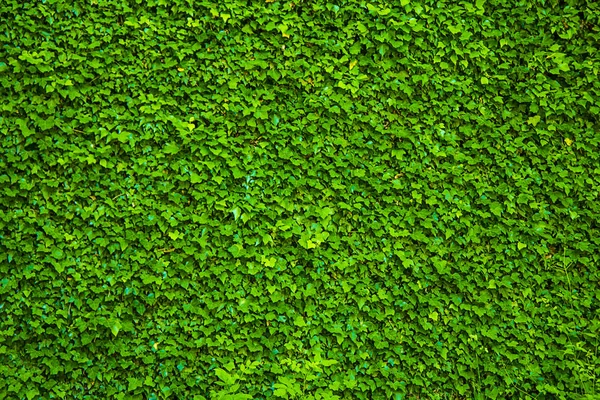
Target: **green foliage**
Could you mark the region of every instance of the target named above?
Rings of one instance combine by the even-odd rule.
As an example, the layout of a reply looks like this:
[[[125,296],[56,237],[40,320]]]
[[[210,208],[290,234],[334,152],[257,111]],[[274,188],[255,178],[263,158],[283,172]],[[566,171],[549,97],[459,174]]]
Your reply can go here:
[[[0,10],[0,399],[226,399],[597,398],[600,391],[600,274],[600,122],[600,2],[579,0],[371,1],[225,1],[2,0]]]

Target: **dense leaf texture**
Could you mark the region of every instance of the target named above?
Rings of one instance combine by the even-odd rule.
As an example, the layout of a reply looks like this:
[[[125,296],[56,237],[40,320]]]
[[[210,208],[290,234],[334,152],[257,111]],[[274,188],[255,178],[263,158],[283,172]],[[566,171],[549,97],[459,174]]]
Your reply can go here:
[[[373,1],[240,1],[2,0],[0,10],[0,399],[72,398],[85,399],[232,398],[396,399],[429,396],[511,398],[592,395],[600,389],[599,327],[600,190],[600,3],[582,0]]]

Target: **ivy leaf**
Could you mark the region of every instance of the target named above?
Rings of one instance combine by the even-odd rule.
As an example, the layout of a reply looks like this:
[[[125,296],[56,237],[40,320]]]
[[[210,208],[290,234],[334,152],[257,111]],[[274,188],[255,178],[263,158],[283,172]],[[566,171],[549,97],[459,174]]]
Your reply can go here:
[[[37,395],[38,397],[40,393],[38,389],[34,388],[32,389],[31,389],[26,392],[26,396],[28,400],[33,400]]]
[[[131,377],[127,378],[127,379],[129,383],[128,387],[128,391],[133,391],[138,388],[143,386],[143,382],[141,380]]]
[[[528,118],[527,123],[531,125],[536,126],[539,122],[541,119],[542,118],[538,115]]]
[[[215,368],[215,373],[220,380],[224,383],[228,385],[232,385],[236,380],[233,376],[223,369],[221,368],[217,368],[216,370]]]
[[[178,153],[180,149],[179,148],[176,144],[172,143],[168,143],[164,148],[164,152],[168,154],[174,154]]]
[[[169,237],[173,240],[177,240],[178,238],[182,237],[182,236],[180,232],[176,230],[168,233]]]
[[[52,255],[55,259],[60,260],[62,260],[64,257],[64,253],[61,249],[57,248],[56,248],[52,250]]]
[[[110,327],[111,331],[115,337],[117,336],[122,326],[119,320],[112,320],[110,323]]]
[[[303,327],[307,326],[306,322],[302,316],[296,316],[294,319],[294,324],[299,327]]]
[[[493,214],[500,217],[502,213],[502,206],[500,203],[496,202],[495,202],[490,205],[490,209]]]
[[[241,257],[244,253],[244,249],[242,245],[238,244],[234,244],[228,248],[228,251],[236,258],[237,258]]]
[[[306,236],[300,237],[299,244],[306,249],[310,249],[315,248],[318,246]]]

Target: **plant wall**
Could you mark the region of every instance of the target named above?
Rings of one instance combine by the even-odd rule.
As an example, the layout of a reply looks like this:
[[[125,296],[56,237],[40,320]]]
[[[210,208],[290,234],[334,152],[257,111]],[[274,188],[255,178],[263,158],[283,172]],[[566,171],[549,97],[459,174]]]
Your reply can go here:
[[[600,206],[600,3],[585,0],[357,1],[25,0],[0,1],[0,399],[239,399],[594,398],[600,393],[599,318]]]

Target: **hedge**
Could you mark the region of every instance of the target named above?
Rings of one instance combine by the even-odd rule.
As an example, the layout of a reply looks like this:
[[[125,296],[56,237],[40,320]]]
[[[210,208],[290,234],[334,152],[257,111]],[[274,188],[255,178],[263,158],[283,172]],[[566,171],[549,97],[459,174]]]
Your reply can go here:
[[[600,391],[600,200],[600,2],[579,0],[500,0],[294,1],[88,0],[2,0],[0,8],[0,399],[330,399],[597,398]]]

